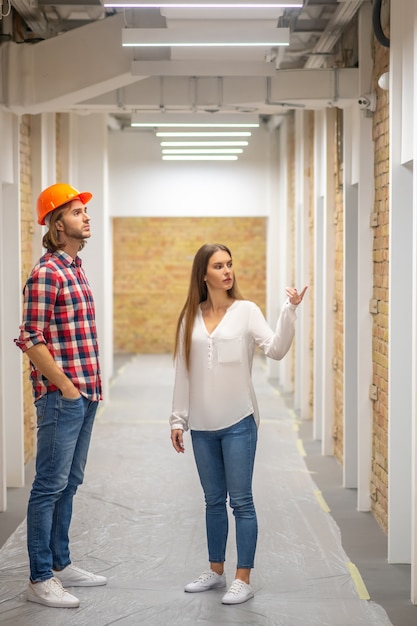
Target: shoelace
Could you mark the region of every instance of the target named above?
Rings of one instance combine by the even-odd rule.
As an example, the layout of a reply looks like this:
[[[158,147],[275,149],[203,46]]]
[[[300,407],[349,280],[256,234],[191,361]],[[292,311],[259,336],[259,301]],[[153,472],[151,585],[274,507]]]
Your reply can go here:
[[[48,592],[53,593],[55,593],[61,596],[68,592],[67,591],[62,585],[60,581],[55,578],[52,578],[47,581],[48,583]]]
[[[235,595],[238,595],[244,588],[245,584],[244,582],[239,580],[235,580],[231,585],[230,589],[229,589],[228,593]]]
[[[203,583],[209,580],[213,576],[214,572],[210,571],[206,571],[208,572],[204,572],[198,577],[197,581]]]

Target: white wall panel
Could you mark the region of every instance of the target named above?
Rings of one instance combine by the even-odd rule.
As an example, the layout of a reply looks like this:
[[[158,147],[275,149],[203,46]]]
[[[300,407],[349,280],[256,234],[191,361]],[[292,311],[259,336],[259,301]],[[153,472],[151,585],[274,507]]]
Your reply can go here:
[[[269,211],[268,176],[269,131],[261,127],[249,138],[251,149],[236,162],[164,162],[161,158],[160,140],[151,132],[127,132],[111,131],[109,137],[109,170],[111,174],[109,181],[109,209],[112,217],[154,216],[164,217],[207,216],[267,216]]]

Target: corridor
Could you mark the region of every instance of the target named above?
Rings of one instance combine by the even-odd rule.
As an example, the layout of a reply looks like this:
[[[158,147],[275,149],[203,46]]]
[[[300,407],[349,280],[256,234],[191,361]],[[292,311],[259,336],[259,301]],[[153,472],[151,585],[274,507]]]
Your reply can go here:
[[[296,419],[279,394],[267,381],[263,360],[255,360],[254,380],[260,407],[261,422],[254,480],[254,493],[259,525],[259,538],[255,569],[252,576],[255,598],[235,607],[221,605],[222,590],[198,594],[184,594],[183,586],[207,568],[203,497],[194,465],[189,434],[185,436],[186,454],[178,456],[171,446],[168,427],[173,379],[172,361],[170,355],[136,355],[122,364],[111,385],[111,401],[100,411],[96,422],[84,484],[76,497],[72,533],[72,556],[74,563],[108,577],[107,587],[76,589],[82,605],[77,609],[53,609],[26,602],[24,595],[28,573],[24,522],[19,526],[0,551],[0,624],[14,626],[108,626],[112,624],[123,626],[226,625],[231,624],[264,626],[389,626],[391,622],[382,607],[367,598],[360,574],[342,547],[339,529],[329,513],[303,458]],[[234,544],[234,521],[231,515],[226,575],[229,583],[233,578],[235,561]]]

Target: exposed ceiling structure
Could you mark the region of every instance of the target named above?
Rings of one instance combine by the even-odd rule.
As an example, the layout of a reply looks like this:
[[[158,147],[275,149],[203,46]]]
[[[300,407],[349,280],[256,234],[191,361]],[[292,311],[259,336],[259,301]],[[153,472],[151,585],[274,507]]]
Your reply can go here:
[[[62,111],[107,112],[118,125],[130,124],[131,113],[143,111],[156,113],[209,111],[214,113],[251,112],[266,116],[276,115],[296,107],[320,108],[342,104],[358,96],[357,65],[358,61],[357,24],[358,11],[365,0],[305,0],[301,8],[268,7],[236,8],[107,8],[98,0],[44,0],[12,0],[8,12],[8,0],[0,0],[3,15],[0,21],[0,106],[11,111],[35,113],[51,110]],[[194,33],[201,27],[233,33],[238,26],[256,30],[289,29],[289,46],[229,47],[168,47],[122,48],[122,30],[131,28],[140,29],[163,28],[175,35],[181,29]],[[15,85],[17,75],[24,77],[24,84]]]

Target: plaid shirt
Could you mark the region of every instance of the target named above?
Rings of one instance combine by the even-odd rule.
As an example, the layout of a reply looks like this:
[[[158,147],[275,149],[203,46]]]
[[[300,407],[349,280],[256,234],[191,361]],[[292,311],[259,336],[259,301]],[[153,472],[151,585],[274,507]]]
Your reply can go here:
[[[78,256],[74,259],[63,251],[54,253],[46,252],[33,269],[24,289],[23,323],[20,327],[20,335],[14,342],[24,352],[38,343],[45,343],[56,363],[72,381],[81,394],[93,401],[101,400],[101,385],[94,303],[91,290],[81,264],[81,260]],[[35,401],[46,393],[58,390],[52,385],[31,362],[31,376]]]

